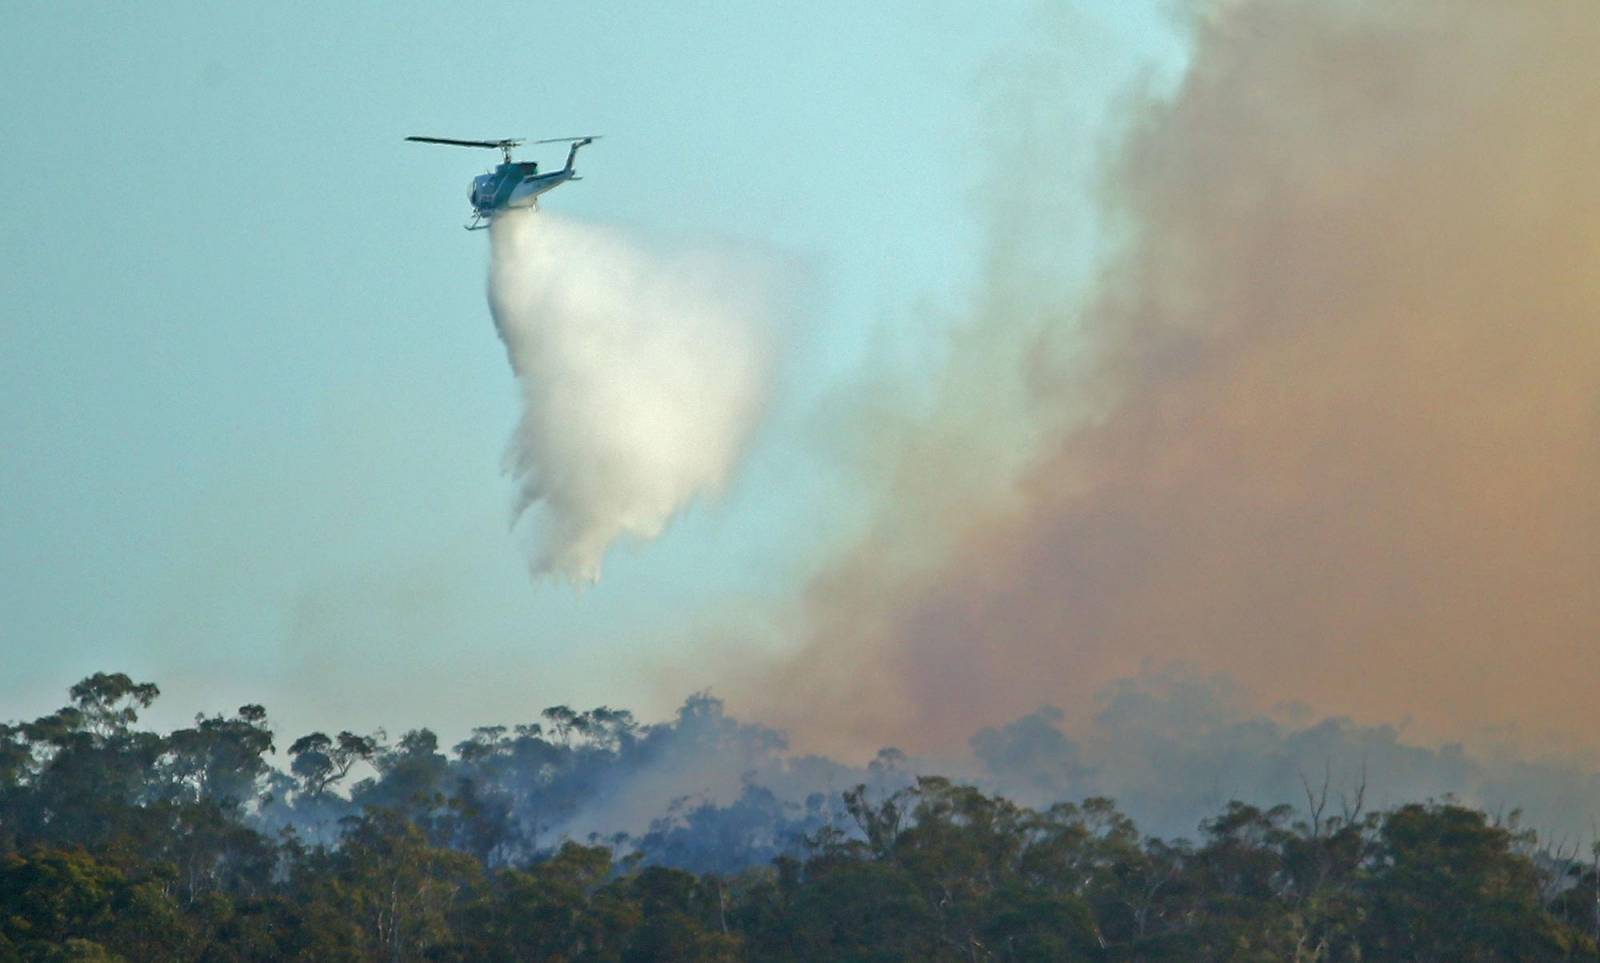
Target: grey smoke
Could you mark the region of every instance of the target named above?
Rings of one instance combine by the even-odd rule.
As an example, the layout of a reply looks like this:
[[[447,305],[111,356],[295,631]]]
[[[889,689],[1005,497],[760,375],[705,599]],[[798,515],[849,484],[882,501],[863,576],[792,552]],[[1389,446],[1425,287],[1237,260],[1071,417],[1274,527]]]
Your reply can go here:
[[[1582,760],[1540,759],[1416,743],[1397,727],[1317,716],[1292,705],[1265,714],[1251,709],[1254,698],[1225,677],[1175,669],[1118,681],[1098,694],[1091,723],[1064,730],[1062,711],[1048,706],[972,736],[968,757],[915,757],[887,747],[865,765],[792,752],[782,731],[738,720],[713,696],[695,695],[667,722],[637,727],[626,713],[603,708],[585,716],[613,722],[564,732],[549,724],[483,728],[447,755],[427,729],[409,733],[378,753],[375,777],[338,793],[305,796],[283,782],[261,817],[265,829],[295,824],[309,841],[333,842],[342,817],[364,806],[422,807],[421,815],[467,812],[432,795],[443,791],[502,816],[503,839],[486,858],[516,863],[549,852],[565,840],[614,842],[646,859],[701,870],[731,871],[800,850],[803,837],[825,827],[854,831],[842,802],[843,791],[865,784],[870,799],[881,800],[923,775],[945,775],[1036,808],[1098,796],[1110,796],[1148,834],[1196,839],[1199,824],[1236,799],[1264,807],[1287,803],[1306,814],[1308,788],[1335,816],[1360,803],[1368,813],[1411,801],[1449,797],[1501,816],[1520,808],[1523,824],[1569,845],[1591,837],[1600,777]],[[471,849],[470,838],[448,837],[438,841]]]

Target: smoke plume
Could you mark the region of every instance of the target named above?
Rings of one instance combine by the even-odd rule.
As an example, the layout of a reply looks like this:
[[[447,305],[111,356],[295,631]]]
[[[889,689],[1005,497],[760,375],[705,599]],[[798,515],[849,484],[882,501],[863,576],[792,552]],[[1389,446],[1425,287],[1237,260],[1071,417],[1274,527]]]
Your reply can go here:
[[[996,216],[987,277],[933,419],[875,423],[877,483],[888,493],[875,526],[815,577],[788,627],[803,643],[760,689],[764,715],[807,745],[857,750],[892,740],[909,748],[946,744],[1046,703],[1081,721],[1107,682],[1180,660],[1236,678],[1246,690],[1368,720],[1411,719],[1411,737],[1439,738],[1513,724],[1545,746],[1593,747],[1593,695],[1600,687],[1600,201],[1600,19],[1584,1],[1238,0],[1207,5],[1190,20],[1191,60],[1171,94],[1135,98],[1099,196],[1109,249],[1088,295],[1039,273],[1029,253],[1053,244],[1050,225]],[[1033,439],[1018,471],[949,487],[984,464],[992,438]],[[1043,111],[1073,77],[1030,77],[1029,108]],[[1049,163],[1015,179],[1022,190],[1051,188]],[[973,371],[1000,375],[991,393],[972,389]]]
[[[755,274],[738,269],[729,259],[700,251],[656,254],[609,230],[522,210],[499,214],[491,224],[490,307],[523,392],[525,408],[507,454],[507,469],[518,482],[517,514],[539,505],[537,547],[531,562],[536,574],[555,573],[586,582],[598,579],[606,549],[622,536],[652,540],[696,495],[717,493],[727,480],[763,403],[767,352],[757,325],[763,288]]]

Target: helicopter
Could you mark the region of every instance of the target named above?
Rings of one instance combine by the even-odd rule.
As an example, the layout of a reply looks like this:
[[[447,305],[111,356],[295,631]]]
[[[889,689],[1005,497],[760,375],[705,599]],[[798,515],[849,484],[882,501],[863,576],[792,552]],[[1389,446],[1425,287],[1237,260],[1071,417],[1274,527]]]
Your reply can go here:
[[[482,140],[464,140],[417,136],[406,137],[406,141],[423,143],[495,149],[502,151],[504,161],[492,170],[473,179],[469,194],[473,215],[464,227],[468,230],[484,229],[495,214],[508,209],[537,208],[538,196],[566,182],[582,179],[575,175],[574,164],[578,150],[598,139],[601,135],[588,135],[579,137],[552,138],[532,141],[533,144],[571,143],[565,165],[561,170],[540,174],[537,163],[529,161],[513,161],[512,150],[526,142],[522,139]]]

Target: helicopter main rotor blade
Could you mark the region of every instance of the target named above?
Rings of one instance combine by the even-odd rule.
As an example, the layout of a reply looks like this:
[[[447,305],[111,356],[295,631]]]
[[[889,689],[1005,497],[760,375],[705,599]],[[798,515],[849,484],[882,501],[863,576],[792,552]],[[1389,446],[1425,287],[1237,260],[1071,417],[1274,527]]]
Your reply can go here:
[[[604,135],[587,135],[576,137],[569,137],[551,138],[532,141],[533,144],[538,144],[564,142],[572,142],[580,140],[594,140],[599,139]]]
[[[463,140],[417,136],[410,136],[405,138],[406,141],[459,146],[478,147],[494,149],[503,149],[520,145],[523,141],[510,139],[498,141]]]

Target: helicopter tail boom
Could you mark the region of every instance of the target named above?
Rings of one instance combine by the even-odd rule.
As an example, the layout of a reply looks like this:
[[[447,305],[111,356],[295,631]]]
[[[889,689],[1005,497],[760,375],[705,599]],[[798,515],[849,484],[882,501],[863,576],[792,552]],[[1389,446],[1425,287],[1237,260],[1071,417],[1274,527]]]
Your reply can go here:
[[[574,170],[575,159],[578,151],[581,147],[585,146],[592,142],[596,137],[591,136],[581,138],[573,139],[566,162],[564,170],[571,177]]]

